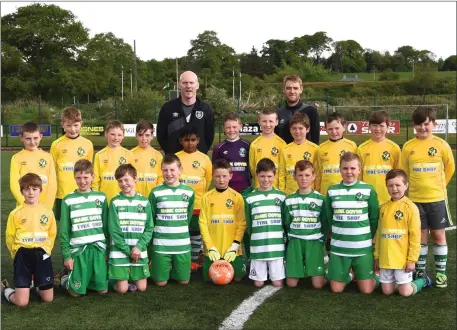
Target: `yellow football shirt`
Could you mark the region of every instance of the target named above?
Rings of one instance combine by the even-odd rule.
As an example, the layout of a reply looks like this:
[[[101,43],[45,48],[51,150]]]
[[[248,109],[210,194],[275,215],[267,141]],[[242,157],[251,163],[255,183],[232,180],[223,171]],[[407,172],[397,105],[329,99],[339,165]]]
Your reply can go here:
[[[163,182],[162,174],[161,169],[161,165],[163,157],[161,153],[155,149],[149,146],[149,147],[145,149],[138,146],[131,150],[135,159],[133,164],[137,170],[138,175],[138,179],[136,185],[136,191],[145,197],[148,198],[150,193],[152,189]]]
[[[278,177],[279,181],[279,189],[283,191],[287,196],[295,192],[299,188],[297,183],[294,178],[295,168],[296,163],[301,160],[308,160],[312,163],[315,163],[318,146],[312,142],[305,140],[302,144],[298,144],[294,142],[292,142],[286,146],[284,148],[281,153],[279,164],[279,173]]]
[[[266,158],[271,159],[274,163],[278,172],[279,166],[279,162],[282,150],[287,145],[282,138],[275,134],[272,137],[266,138],[262,135],[257,138],[250,144],[249,157],[249,166],[250,170],[253,180],[253,188],[258,188],[259,184],[256,173],[256,168],[257,164],[261,159]],[[279,188],[279,176],[277,172],[273,185],[275,188]]]
[[[394,142],[388,139],[379,142],[369,139],[360,145],[357,149],[357,153],[361,159],[362,163],[362,170],[359,179],[373,186],[378,194],[378,199],[380,206],[390,200],[390,196],[387,191],[385,179],[387,173],[392,169],[400,168],[401,164],[401,151],[399,146]]]
[[[192,153],[188,153],[182,150],[176,153],[181,161],[183,170],[180,176],[180,182],[184,183],[192,187],[195,192],[194,210],[200,210],[201,206],[201,198],[208,190],[211,184],[212,178],[212,164],[210,158],[205,154],[199,151]]]
[[[78,188],[74,176],[74,166],[77,161],[81,159],[85,159],[93,162],[93,145],[91,141],[81,136],[71,139],[64,135],[59,138],[52,143],[50,151],[54,162],[57,173],[57,193],[56,198],[63,199],[68,194]]]
[[[40,149],[33,151],[29,151],[24,149],[11,157],[10,170],[10,188],[13,195],[17,202],[17,207],[25,202],[21,193],[19,183],[19,179],[27,173],[34,173],[40,176],[42,183],[42,191],[39,198],[40,202],[50,209],[52,209],[56,196],[57,189],[56,172],[53,160],[51,154]]]
[[[416,138],[410,140],[404,144],[401,157],[402,168],[407,174],[409,178],[409,197],[413,202],[426,203],[440,201],[447,199],[447,191],[446,186],[450,181],[455,171],[455,161],[450,147],[448,143],[439,137],[433,135],[423,141]]]
[[[115,171],[120,165],[129,163],[134,165],[133,156],[132,152],[122,147],[114,149],[106,147],[95,154],[94,163],[94,179],[92,183],[92,189],[100,191],[106,194],[108,203],[121,191],[115,177]]]
[[[32,206],[25,204],[18,206],[9,214],[6,230],[6,245],[13,259],[18,249],[22,247],[27,248],[43,248],[47,254],[51,254],[54,244],[57,232],[56,222],[53,211],[40,203],[38,205]]]
[[[337,141],[328,140],[324,142],[319,146],[316,157],[316,174],[315,187],[321,194],[326,195],[328,188],[332,185],[340,182],[342,179],[340,172],[340,157],[345,152],[356,152],[357,148],[356,144],[353,141],[343,138]]]

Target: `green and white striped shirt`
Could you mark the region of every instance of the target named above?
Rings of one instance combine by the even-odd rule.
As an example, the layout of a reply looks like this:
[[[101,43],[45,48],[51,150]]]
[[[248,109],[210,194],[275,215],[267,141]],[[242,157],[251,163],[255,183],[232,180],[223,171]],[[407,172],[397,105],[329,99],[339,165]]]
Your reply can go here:
[[[108,206],[106,196],[103,192],[93,191],[82,193],[75,190],[67,195],[62,201],[61,208],[61,218],[59,228],[59,236],[63,260],[67,260],[73,258],[83,252],[87,245],[92,244],[96,246],[102,251],[106,252],[106,238],[108,235]]]
[[[186,184],[181,183],[175,187],[171,187],[163,183],[152,190],[149,197],[152,212],[152,216],[155,226],[153,235],[152,246],[154,252],[166,254],[180,254],[188,252],[191,250],[189,231],[189,225],[192,215],[194,206],[195,194],[194,190]]]
[[[324,243],[328,235],[328,221],[325,215],[325,197],[314,189],[309,194],[300,194],[298,191],[288,196],[285,201],[285,210],[283,218],[286,230],[289,238],[294,238],[306,240],[322,240]]]
[[[262,191],[255,189],[246,196],[245,201],[245,209],[247,226],[250,237],[250,258],[256,260],[272,260],[284,257],[284,238],[282,218],[282,213],[286,196],[282,191],[273,188],[269,191]]]
[[[327,202],[328,216],[331,221],[331,253],[342,256],[348,256],[352,257],[365,255],[372,252],[372,240],[376,231],[378,222],[379,206],[377,194],[372,186],[362,181],[358,181],[350,186],[341,183],[333,185],[328,189],[327,196]]]
[[[109,231],[111,238],[111,243],[109,257],[109,264],[112,266],[142,266],[148,264],[147,246],[151,240],[154,226],[152,221],[151,210],[151,206],[148,199],[138,193],[131,197],[126,196],[121,192],[116,195],[111,201],[109,209]],[[130,254],[133,247],[138,248],[141,252],[140,259],[135,263],[131,262]]]

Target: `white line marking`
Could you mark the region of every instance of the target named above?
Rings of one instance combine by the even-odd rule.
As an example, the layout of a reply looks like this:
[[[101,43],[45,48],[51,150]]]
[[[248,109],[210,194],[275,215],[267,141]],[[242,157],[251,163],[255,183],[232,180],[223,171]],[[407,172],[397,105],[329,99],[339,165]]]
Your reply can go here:
[[[267,299],[276,292],[281,289],[281,287],[267,286],[260,290],[255,292],[252,296],[245,300],[224,320],[218,330],[235,329],[242,329],[244,324],[259,306]]]
[[[447,227],[446,226],[445,231],[449,231],[457,229],[456,228],[456,226],[450,226],[452,227]]]

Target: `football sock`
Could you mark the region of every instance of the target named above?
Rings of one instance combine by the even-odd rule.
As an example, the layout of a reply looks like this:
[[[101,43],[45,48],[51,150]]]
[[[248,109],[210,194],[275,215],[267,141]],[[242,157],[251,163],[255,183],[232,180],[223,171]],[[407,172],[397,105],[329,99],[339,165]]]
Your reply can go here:
[[[428,251],[428,245],[426,244],[421,244],[420,253],[418,261],[416,264],[416,271],[420,271],[425,272],[426,268],[426,263]]]
[[[199,232],[191,232],[190,234],[191,248],[191,258],[192,262],[198,262],[200,252],[202,244],[202,240],[201,235]]]
[[[69,276],[67,275],[63,275],[60,280],[60,284],[62,288],[68,289],[68,282]]]
[[[109,279],[108,282],[108,289],[109,291],[113,291],[115,290],[115,286],[117,282],[117,280],[111,279]]]
[[[380,279],[378,275],[376,274],[374,274],[373,277],[374,278],[376,282],[375,289],[377,289],[380,285]]]
[[[417,279],[411,282],[411,286],[413,287],[413,291],[412,295],[417,294],[415,293],[421,292],[422,288],[426,286],[427,280],[424,278],[417,278]]]
[[[446,267],[448,251],[448,246],[446,245],[440,245],[434,244],[433,247],[433,254],[435,263],[436,271],[437,272],[445,274],[446,272]]]
[[[11,288],[5,288],[4,294],[5,298],[9,301],[7,302],[11,302],[10,300],[10,296],[15,293],[15,290]]]

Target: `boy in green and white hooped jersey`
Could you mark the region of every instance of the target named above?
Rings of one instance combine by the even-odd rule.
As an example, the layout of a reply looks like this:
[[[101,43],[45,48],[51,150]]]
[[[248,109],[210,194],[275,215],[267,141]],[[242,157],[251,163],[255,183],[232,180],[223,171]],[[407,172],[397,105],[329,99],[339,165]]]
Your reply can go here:
[[[286,283],[288,287],[296,287],[300,278],[311,277],[312,284],[314,288],[319,289],[325,285],[326,281],[324,277],[324,243],[326,242],[328,234],[328,221],[326,218],[326,204],[324,196],[312,188],[313,183],[316,177],[313,165],[309,160],[301,160],[295,163],[294,174],[294,178],[298,185],[299,189],[286,198],[283,216],[284,225],[289,240],[286,253]]]
[[[357,154],[350,152],[345,152],[340,158],[340,170],[343,180],[339,183],[329,187],[326,198],[327,208],[327,217],[331,222],[331,233],[329,271],[330,287],[333,292],[341,292],[345,289],[347,275],[351,266],[357,279],[357,284],[360,292],[367,294],[371,293],[379,284],[379,277],[374,273],[373,242],[378,223],[379,205],[377,193],[371,185],[358,180],[361,169],[361,161]]]
[[[190,279],[191,261],[191,242],[188,228],[192,217],[195,197],[195,193],[193,189],[186,184],[180,183],[179,178],[182,168],[180,159],[175,154],[168,154],[163,158],[161,167],[164,182],[152,190],[149,196],[152,212],[152,217],[155,225],[150,255],[152,265],[151,272],[151,276],[157,286],[165,286],[169,280],[170,276],[180,284],[188,284]]]
[[[109,232],[111,239],[109,258],[109,278],[117,281],[114,288],[117,292],[124,293],[128,290],[129,286],[128,281],[133,281],[138,291],[145,291],[147,287],[147,279],[150,275],[148,261],[147,246],[151,240],[154,227],[151,214],[151,206],[148,199],[137,192],[135,188],[137,177],[137,170],[130,164],[123,164],[116,169],[115,176],[121,190],[111,201],[109,209]]]
[[[106,265],[108,228],[108,207],[106,195],[101,192],[92,190],[91,185],[94,178],[93,164],[88,160],[82,159],[76,162],[74,168],[74,177],[78,188],[64,197],[61,204],[61,220],[59,228],[59,236],[64,266],[70,273],[61,277],[61,285],[66,288],[71,296],[79,296],[86,293],[86,289],[95,290],[102,294],[106,293],[108,288],[107,279],[107,269]]]
[[[250,239],[250,256],[251,260],[249,278],[253,280],[256,287],[262,287],[269,276],[273,286],[279,287],[283,285],[283,279],[285,278],[284,261],[284,237],[282,219],[282,214],[284,205],[285,193],[273,187],[276,173],[276,167],[273,161],[267,158],[263,158],[256,164],[256,174],[259,187],[255,189],[246,196],[245,201],[245,212],[246,216],[247,232]]]

